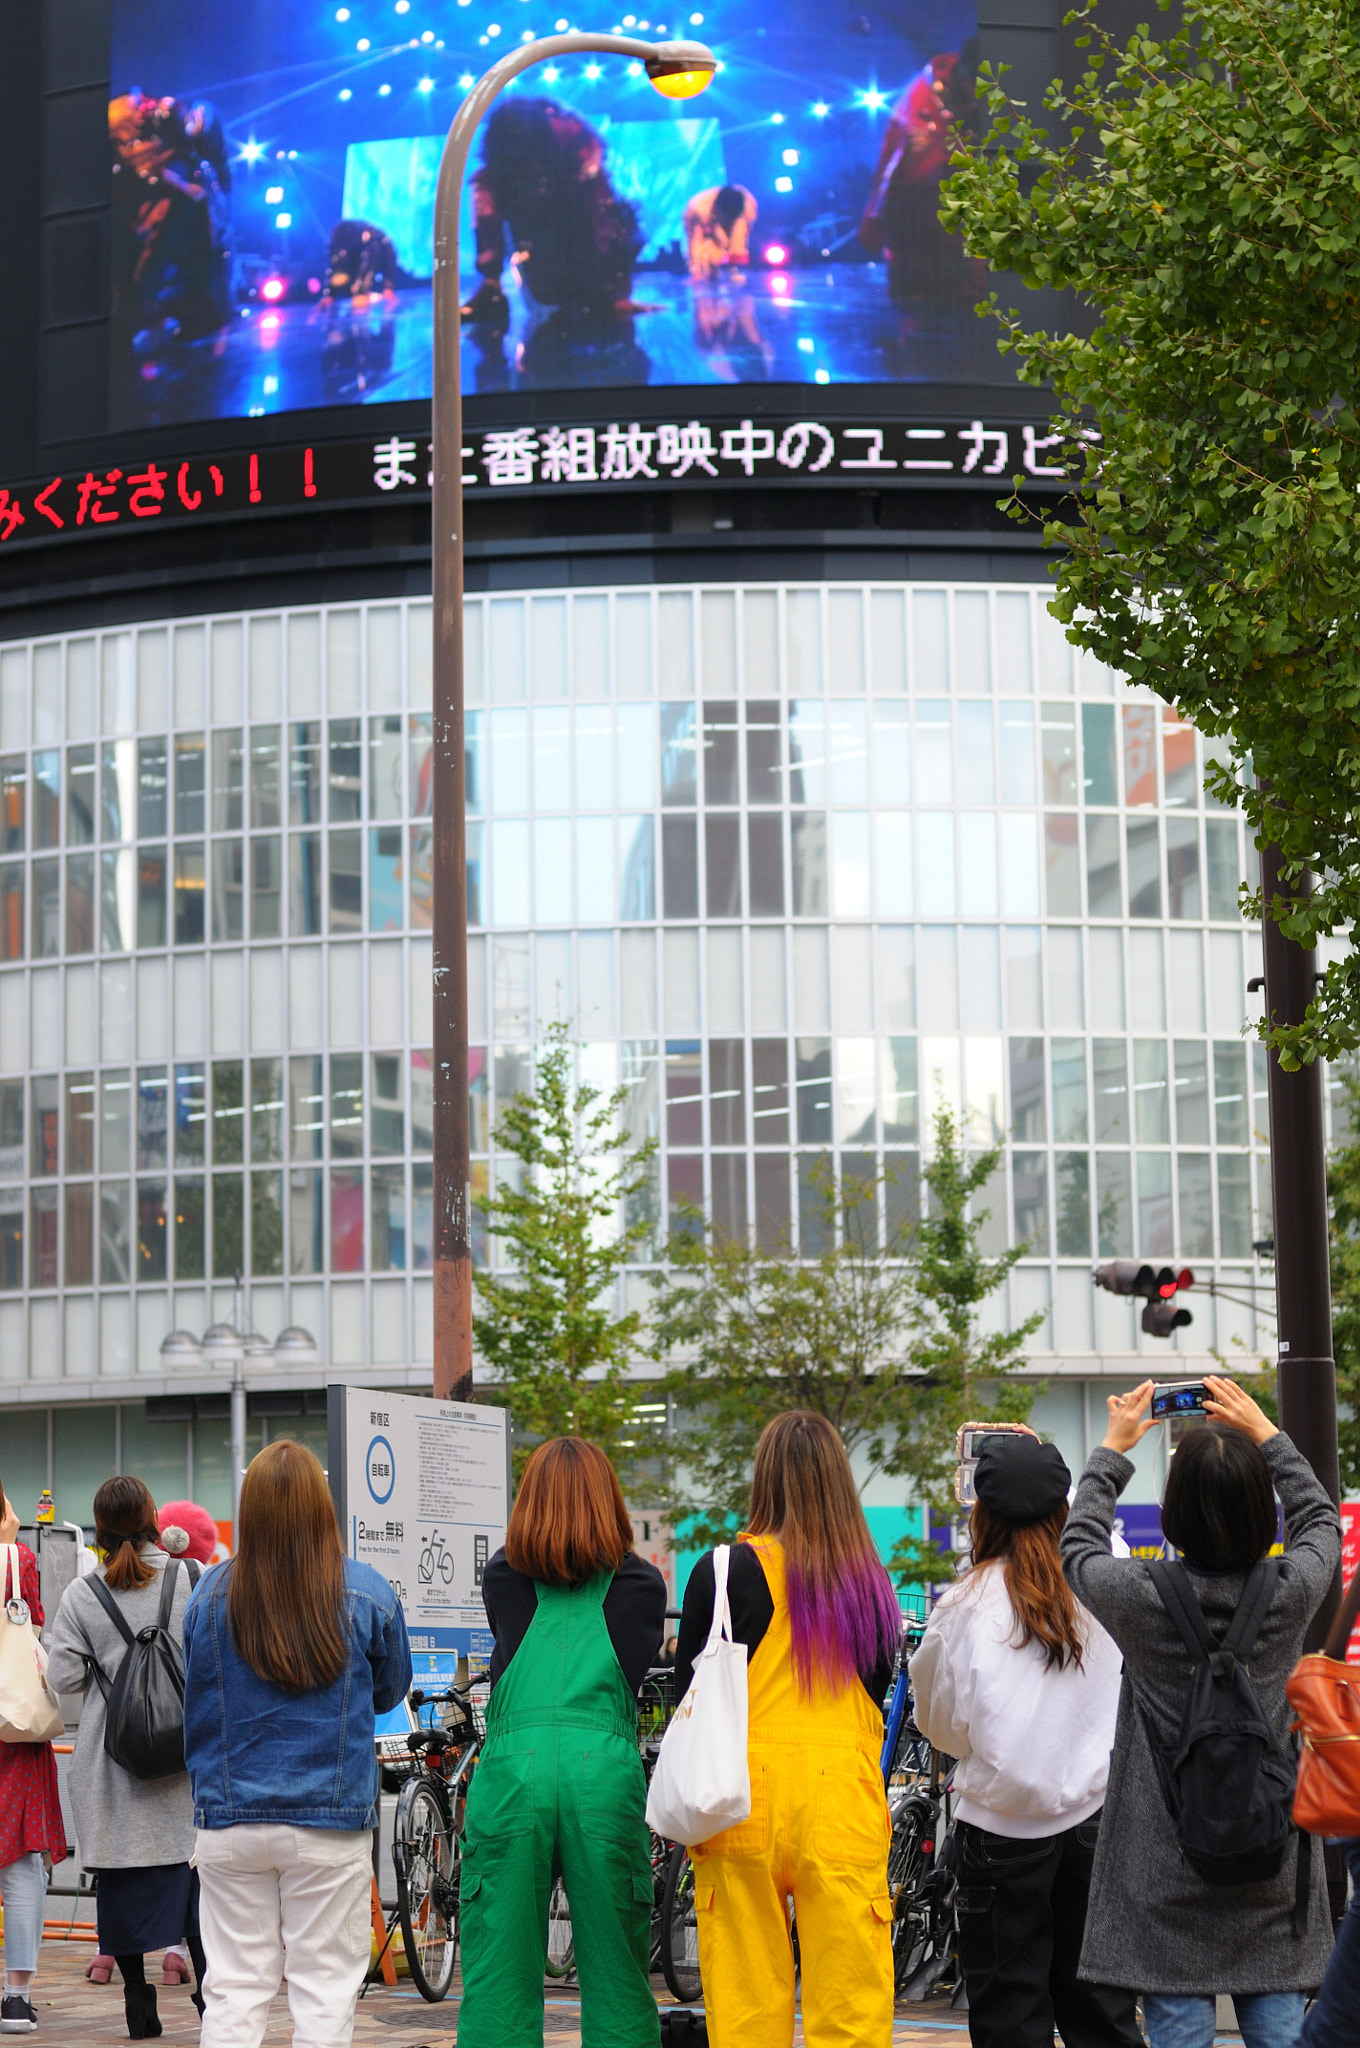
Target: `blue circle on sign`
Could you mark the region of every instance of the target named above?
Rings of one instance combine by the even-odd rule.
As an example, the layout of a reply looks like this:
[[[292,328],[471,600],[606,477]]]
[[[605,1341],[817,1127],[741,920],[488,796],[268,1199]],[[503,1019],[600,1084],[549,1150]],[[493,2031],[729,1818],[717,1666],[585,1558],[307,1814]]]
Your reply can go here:
[[[395,1461],[391,1445],[385,1437],[377,1436],[371,1441],[366,1457],[366,1476],[370,1494],[376,1504],[383,1505],[391,1498],[395,1484]],[[380,1446],[387,1452],[388,1483],[385,1492],[379,1492],[374,1483],[374,1453]]]

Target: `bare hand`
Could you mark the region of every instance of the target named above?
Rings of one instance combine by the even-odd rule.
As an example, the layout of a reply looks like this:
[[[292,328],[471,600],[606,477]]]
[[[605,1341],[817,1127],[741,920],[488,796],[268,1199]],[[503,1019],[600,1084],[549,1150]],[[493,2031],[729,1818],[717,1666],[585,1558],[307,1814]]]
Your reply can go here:
[[[0,1545],[12,1545],[17,1541],[20,1524],[19,1517],[6,1496],[0,1495],[0,1505],[4,1509],[0,1516]]]
[[[1154,1382],[1149,1379],[1125,1395],[1113,1395],[1107,1398],[1109,1421],[1103,1446],[1126,1456],[1155,1423],[1149,1412]]]
[[[1257,1402],[1236,1383],[1224,1377],[1205,1375],[1205,1392],[1213,1397],[1205,1401],[1205,1414],[1239,1430],[1259,1445],[1278,1433],[1276,1425],[1271,1422]]]

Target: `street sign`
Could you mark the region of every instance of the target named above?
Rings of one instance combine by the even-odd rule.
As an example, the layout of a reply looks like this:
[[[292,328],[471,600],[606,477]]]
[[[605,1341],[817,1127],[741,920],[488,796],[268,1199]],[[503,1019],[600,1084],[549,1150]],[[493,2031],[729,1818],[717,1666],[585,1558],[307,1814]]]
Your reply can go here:
[[[503,1544],[509,1508],[509,1413],[504,1409],[333,1385],[328,1388],[329,1481],[349,1554],[386,1576],[402,1603],[413,1653],[420,1672],[463,1656],[479,1663],[489,1657],[494,1643],[486,1624],[481,1588],[487,1560]]]

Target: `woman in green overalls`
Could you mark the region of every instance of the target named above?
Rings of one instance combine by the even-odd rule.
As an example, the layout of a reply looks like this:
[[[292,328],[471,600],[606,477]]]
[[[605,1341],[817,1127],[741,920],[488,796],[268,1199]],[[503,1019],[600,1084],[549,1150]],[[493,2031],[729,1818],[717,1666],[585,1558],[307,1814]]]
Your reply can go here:
[[[637,1691],[663,1640],[666,1599],[664,1579],[633,1551],[630,1520],[614,1470],[599,1448],[576,1437],[541,1444],[526,1465],[502,1550],[487,1565],[482,1593],[494,1639],[486,1742],[467,1799],[461,1882],[462,1997],[457,2048],[542,2048],[549,1898],[559,1873],[570,1899],[585,2048],[659,2048],[659,2020],[648,1978],[653,1891],[637,1725]]]

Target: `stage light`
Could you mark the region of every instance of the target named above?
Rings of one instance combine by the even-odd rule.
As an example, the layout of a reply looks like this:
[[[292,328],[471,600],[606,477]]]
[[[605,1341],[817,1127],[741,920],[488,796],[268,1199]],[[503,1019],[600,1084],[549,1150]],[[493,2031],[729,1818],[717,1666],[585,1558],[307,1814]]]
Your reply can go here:
[[[281,324],[280,315],[276,312],[270,312],[262,317],[260,324],[262,332],[272,337],[276,336]]]
[[[471,89],[475,82],[473,75],[469,73],[464,73],[460,77],[458,82],[460,89],[466,91]]]
[[[263,381],[262,389],[265,396],[277,395],[279,387],[279,379],[275,376],[268,376]]]
[[[800,352],[811,354],[815,352],[815,343],[810,337],[800,337],[797,341],[797,347]]]
[[[528,29],[521,33],[521,42],[526,43],[534,40],[534,30]]]
[[[264,147],[252,139],[243,144],[240,155],[245,162],[253,164],[261,160],[265,154]]]
[[[868,89],[859,95],[860,104],[866,109],[872,111],[878,111],[887,104],[887,95],[876,89]]]
[[[418,90],[423,93],[429,94],[434,89],[434,82],[431,78],[425,77],[420,80],[418,84]]]
[[[285,160],[285,152],[281,149],[276,152],[276,160],[281,161]]]
[[[424,31],[420,39],[422,43],[428,45],[434,43],[434,38],[433,31]]]
[[[623,27],[631,29],[637,25],[637,17],[631,14],[623,16]]]
[[[357,50],[362,53],[368,51],[371,46],[369,38],[360,38],[356,45]]]
[[[389,83],[384,83],[379,86],[378,90],[379,96],[389,96],[391,92],[391,87]]]
[[[815,371],[814,380],[819,385],[829,384],[831,380],[829,371],[820,368]]]
[[[775,181],[775,190],[782,194],[792,193],[793,188],[793,180],[786,176],[780,176]]]
[[[281,211],[276,216],[275,223],[276,229],[283,230],[290,229],[294,221],[291,212]]]
[[[782,245],[775,242],[766,246],[764,252],[764,260],[773,267],[780,267],[788,261],[788,249]]]
[[[321,289],[321,282],[317,277],[312,277],[307,280],[307,289],[309,293],[315,295],[320,293]]]
[[[691,26],[699,26],[703,25],[704,17],[702,13],[692,13],[689,19]]]
[[[589,64],[585,70],[586,79],[597,80],[601,77],[602,73],[601,67],[595,64]]]
[[[284,198],[284,187],[275,185],[267,188],[265,195],[265,202],[269,205],[280,205]]]
[[[403,15],[409,12],[410,4],[410,0],[395,0],[395,10],[399,15]]]
[[[800,152],[796,149],[785,149],[782,154],[782,161],[787,166],[796,166],[800,161]]]
[[[556,66],[546,66],[542,75],[547,82],[556,82],[560,77],[560,72]],[[472,82],[470,78],[467,82],[470,86]]]
[[[771,117],[771,121],[772,125],[783,125],[785,117],[781,112],[775,112]]]
[[[349,101],[352,97],[352,91],[348,88],[344,88],[340,90],[338,97],[343,102]]]
[[[347,22],[351,17],[351,10],[347,7],[341,7],[336,10],[335,17],[336,21],[341,22]]]
[[[628,76],[636,77],[642,75],[642,68],[641,64],[635,61],[628,64],[626,68]]]
[[[287,157],[289,161],[293,161],[297,159],[298,153],[296,149],[290,149],[287,153]]]
[[[830,109],[828,104],[824,102],[818,102],[813,105],[812,110],[814,116],[820,119],[825,118],[829,115]]]
[[[286,281],[278,276],[272,276],[265,279],[260,288],[260,296],[270,303],[275,302],[282,298],[286,289]]]
[[[501,34],[501,26],[497,23],[488,24],[486,33],[488,38],[494,39]]]
[[[778,273],[772,277],[770,289],[773,296],[781,298],[787,296],[791,288],[789,278],[782,273]]]
[[[683,100],[695,97],[707,89],[719,67],[711,52],[702,43],[677,42],[662,45],[657,55],[644,61],[646,72],[655,90],[668,99]]]

